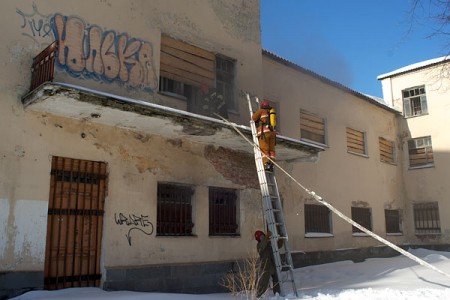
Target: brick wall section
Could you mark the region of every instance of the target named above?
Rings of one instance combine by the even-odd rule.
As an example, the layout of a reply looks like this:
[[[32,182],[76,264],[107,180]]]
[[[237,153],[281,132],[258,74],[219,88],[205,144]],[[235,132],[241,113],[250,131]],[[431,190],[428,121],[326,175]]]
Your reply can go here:
[[[259,189],[259,185],[254,157],[250,154],[220,147],[217,148],[211,145],[205,147],[205,158],[209,160],[214,166],[217,171],[225,178],[231,181],[235,184],[242,185],[249,188]]]

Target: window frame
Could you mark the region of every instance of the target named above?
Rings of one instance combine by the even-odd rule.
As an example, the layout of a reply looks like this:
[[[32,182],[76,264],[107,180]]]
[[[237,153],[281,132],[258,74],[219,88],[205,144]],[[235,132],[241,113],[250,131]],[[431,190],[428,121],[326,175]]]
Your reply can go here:
[[[183,184],[162,182],[158,182],[157,189],[157,213],[156,236],[194,236],[193,228],[195,224],[193,221],[193,198],[194,190],[192,186]]]
[[[225,56],[220,54],[216,54],[215,59],[215,72],[216,78],[215,85],[217,93],[223,96],[228,111],[237,112],[239,111],[239,107],[237,101],[235,92],[236,68],[236,60]],[[218,65],[223,65],[224,63],[227,65],[231,65],[232,70],[224,70]],[[229,90],[229,95],[225,95],[224,90]],[[229,96],[231,98],[226,98]]]
[[[304,109],[300,109],[299,115],[300,117],[300,140],[310,142],[319,145],[324,146],[328,146],[328,137],[327,122],[326,118],[316,114]],[[308,135],[312,135],[323,136],[322,141],[310,138],[312,136],[305,137],[303,133],[304,131]],[[324,133],[318,133],[322,131]]]
[[[398,209],[385,209],[385,222],[386,234],[389,235],[403,235],[402,211]]]
[[[239,210],[238,191],[235,189],[216,187],[209,187],[208,198],[209,218],[209,236],[239,236]],[[214,203],[219,200],[223,203]],[[227,219],[224,223],[223,216]]]
[[[408,153],[409,169],[417,169],[435,167],[434,160],[434,155],[431,136],[422,136],[424,137],[413,138],[407,141],[408,149]],[[412,163],[416,160],[426,160],[422,163]],[[423,145],[418,145],[420,143]]]
[[[368,157],[367,135],[368,134],[364,131],[357,130],[351,127],[346,126],[346,131],[347,153],[353,154],[359,156]],[[361,151],[358,151],[358,144],[361,143],[362,147]]]
[[[373,225],[372,209],[367,207],[356,207],[352,206],[351,208],[351,212],[352,220],[369,230],[372,231]],[[356,227],[352,225],[352,235],[357,236],[361,235],[366,236],[367,234]],[[366,217],[368,217],[368,219],[362,219]]]
[[[332,224],[332,216],[331,212],[329,208],[323,205],[310,203],[305,203],[304,206],[305,235],[305,237],[333,237]],[[324,228],[326,230],[320,230]],[[319,224],[316,223],[319,222]]]
[[[421,202],[413,203],[413,207],[414,229],[416,235],[440,235],[442,232],[440,221],[439,209],[439,205],[437,201],[433,202]],[[425,226],[425,221],[428,225],[431,221],[431,226]],[[430,220],[426,217],[437,217]],[[437,227],[432,227],[435,226],[437,225]]]
[[[403,108],[403,115],[405,118],[409,118],[422,116],[428,114],[428,107],[426,93],[425,85],[420,85],[422,86],[418,86],[402,90]],[[413,105],[415,101],[416,105]]]

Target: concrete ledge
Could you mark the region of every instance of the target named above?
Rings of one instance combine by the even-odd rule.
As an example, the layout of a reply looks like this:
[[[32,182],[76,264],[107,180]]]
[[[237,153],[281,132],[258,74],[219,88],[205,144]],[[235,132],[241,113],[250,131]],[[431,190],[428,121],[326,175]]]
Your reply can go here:
[[[43,289],[44,283],[44,273],[39,271],[26,271],[22,272],[0,272],[0,300],[12,298],[20,295],[26,292],[33,290],[38,290]]]

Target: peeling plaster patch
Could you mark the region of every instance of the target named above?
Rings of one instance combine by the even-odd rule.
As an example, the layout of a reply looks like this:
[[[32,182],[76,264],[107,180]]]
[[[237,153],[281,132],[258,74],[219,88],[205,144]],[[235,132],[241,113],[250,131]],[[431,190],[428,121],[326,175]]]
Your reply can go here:
[[[5,253],[4,254],[7,244],[7,239],[8,235],[7,235],[9,208],[9,200],[7,199],[0,199],[0,259],[4,257]]]
[[[355,207],[367,208],[370,207],[369,203],[362,201],[352,201],[352,206]]]
[[[217,172],[218,172],[225,178],[236,184],[242,185],[251,188],[258,189],[259,185],[255,163],[252,155],[249,154],[228,149],[222,147],[216,148],[210,145],[205,148],[205,158],[209,160],[214,166]]]
[[[15,151],[15,154],[19,157],[24,157],[25,155],[25,151],[23,147],[24,146],[18,145],[16,145],[15,148],[14,153]]]
[[[17,257],[27,258],[27,255],[34,263],[44,263],[45,257],[47,214],[48,206],[47,202],[34,200],[18,200],[15,206],[14,213],[15,242],[14,245],[14,255]]]
[[[182,140],[180,139],[167,139],[167,142],[171,144],[172,146],[180,148],[181,146],[182,148]]]
[[[134,133],[134,137],[144,143],[148,142],[150,140],[150,136],[145,134],[138,133]]]

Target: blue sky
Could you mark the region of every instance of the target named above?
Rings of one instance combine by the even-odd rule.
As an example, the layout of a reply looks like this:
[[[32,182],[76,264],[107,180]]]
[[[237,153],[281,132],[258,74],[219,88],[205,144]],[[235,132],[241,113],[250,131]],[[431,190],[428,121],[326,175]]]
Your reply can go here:
[[[444,36],[436,35],[430,38],[438,24],[424,17],[428,12],[419,7],[416,11],[417,17],[411,22],[412,0],[261,0],[261,24],[263,48],[299,65],[364,94],[382,97],[381,83],[377,80],[377,76],[414,63],[447,55],[449,42]]]

